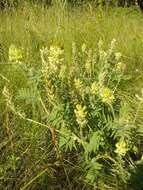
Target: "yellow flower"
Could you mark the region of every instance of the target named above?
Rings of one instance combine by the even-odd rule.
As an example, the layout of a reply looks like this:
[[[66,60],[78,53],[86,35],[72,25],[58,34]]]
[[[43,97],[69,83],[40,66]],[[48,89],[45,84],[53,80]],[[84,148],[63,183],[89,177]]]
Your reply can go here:
[[[83,88],[83,85],[81,80],[79,79],[74,79],[74,85],[77,90],[79,90]]]
[[[65,74],[67,69],[66,65],[62,65],[60,69],[59,76],[61,78],[63,78],[67,75]]]
[[[102,88],[100,94],[103,102],[111,104],[113,102],[114,98],[113,92],[109,89],[109,88],[106,87]]]
[[[93,82],[91,85],[91,90],[90,88],[91,94],[96,95],[98,91],[99,88],[97,82]]]
[[[74,84],[75,88],[79,94],[83,97],[84,97],[86,89],[83,84],[81,80],[79,79],[74,79]]]
[[[107,73],[105,72],[100,72],[98,78],[99,82],[98,82],[101,89],[106,79],[107,75]]]
[[[115,53],[115,58],[118,62],[122,56],[123,55],[119,52]]]
[[[59,47],[57,46],[50,46],[50,53],[55,56],[59,56],[63,54],[64,51]]]
[[[106,64],[108,63],[107,51],[106,53],[104,50],[100,50],[99,53],[100,62]]]
[[[11,45],[9,48],[9,61],[13,62],[13,61],[17,62],[21,60],[22,60],[23,56],[23,53],[21,49],[16,48],[16,46],[15,45]]]
[[[92,65],[93,57],[93,53],[91,49],[89,49],[87,59],[85,64],[85,68],[87,72],[87,73],[91,73]]]
[[[108,57],[110,57],[114,51],[116,46],[116,39],[113,39],[111,42],[108,52]]]
[[[43,48],[40,50],[42,63],[43,69],[44,70],[46,70],[46,72],[54,74],[58,72],[56,71],[60,72],[60,68],[62,64],[64,59],[63,58],[64,50],[63,50],[59,47],[55,46],[51,46],[48,50],[48,48]]]
[[[63,60],[62,56],[64,51],[60,48],[56,46],[51,46],[49,50],[49,56],[48,54],[49,63],[54,64],[60,64]]]
[[[103,43],[104,42],[100,39],[98,43],[98,49],[101,50],[102,50]]]
[[[82,49],[82,53],[86,52],[86,44],[82,44],[81,51]]]
[[[87,121],[86,120],[87,113],[86,110],[86,106],[84,106],[82,107],[79,103],[78,105],[77,103],[76,108],[74,111],[76,116],[76,120],[78,124],[82,126],[86,124]]]
[[[120,71],[124,71],[125,67],[125,66],[122,62],[118,62],[116,66],[116,70],[120,72]]]
[[[116,148],[115,152],[121,156],[125,156],[125,154],[126,154],[128,150],[126,142],[122,140],[121,140],[117,143],[116,144]]]

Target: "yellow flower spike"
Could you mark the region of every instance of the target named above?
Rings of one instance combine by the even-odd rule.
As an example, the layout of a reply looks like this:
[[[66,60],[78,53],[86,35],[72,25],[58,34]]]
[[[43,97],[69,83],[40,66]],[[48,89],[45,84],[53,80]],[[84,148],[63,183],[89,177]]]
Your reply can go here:
[[[110,47],[109,45],[108,56],[110,57],[114,51],[116,46],[116,39],[112,38],[114,39],[111,41]]]
[[[106,87],[102,88],[100,94],[103,102],[110,104],[113,102],[114,98],[113,92],[109,89],[109,88]]]
[[[12,62],[17,62],[22,60],[23,58],[23,54],[22,50],[17,48],[15,45],[11,45],[9,48],[9,61]]]
[[[79,125],[81,126],[85,125],[87,121],[86,120],[87,113],[86,110],[86,106],[84,106],[82,107],[79,103],[78,105],[77,103],[76,108],[74,111],[76,116],[76,120]]]
[[[97,83],[98,82],[93,82],[91,85],[91,90],[90,88],[91,94],[96,95],[99,89],[99,87]]]
[[[118,62],[122,56],[123,55],[119,52],[115,53],[115,58]]]
[[[87,59],[85,64],[85,68],[87,72],[87,73],[91,73],[92,65],[93,57],[93,53],[91,49],[89,49]]]
[[[101,88],[102,88],[107,76],[107,73],[105,72],[101,72],[97,75],[99,75],[98,78],[99,82],[98,82],[101,90]]]
[[[67,69],[66,65],[62,65],[60,71],[59,76],[60,78],[64,78],[66,75],[65,74]]]
[[[103,43],[104,42],[100,39],[98,43],[98,49],[101,50],[102,50]]]
[[[57,65],[61,63],[63,61],[63,57],[62,56],[64,52],[62,49],[56,46],[52,46],[50,47],[48,53],[49,51],[48,55],[49,63],[52,65],[58,64]]]
[[[109,63],[108,62],[108,56],[107,52],[103,51],[105,50],[101,50],[99,51],[100,61],[103,62],[105,64]]]
[[[82,81],[79,79],[75,79],[74,81],[74,85],[77,90],[81,90],[83,87]]]
[[[85,87],[80,79],[74,79],[74,86],[78,93],[83,97],[84,97],[86,91],[86,87]]]
[[[122,140],[121,140],[117,143],[116,144],[116,148],[115,153],[116,153],[121,156],[125,156],[126,152],[127,154],[128,148],[126,142]]]
[[[111,48],[115,48],[116,44],[116,42],[117,42],[115,38],[113,38],[111,42],[111,46],[110,44]]]
[[[59,47],[57,46],[50,46],[50,53],[55,56],[57,56],[62,55],[64,51]]]
[[[50,46],[50,48],[43,48],[40,50],[42,63],[43,69],[45,72],[46,73],[49,75],[50,73],[55,74],[56,74],[61,71],[62,64],[64,60],[64,55],[63,57],[64,52],[65,51],[60,48],[61,47],[54,46]]]
[[[85,53],[86,52],[86,48],[87,48],[86,44],[82,44],[81,51],[82,49],[82,53]]]

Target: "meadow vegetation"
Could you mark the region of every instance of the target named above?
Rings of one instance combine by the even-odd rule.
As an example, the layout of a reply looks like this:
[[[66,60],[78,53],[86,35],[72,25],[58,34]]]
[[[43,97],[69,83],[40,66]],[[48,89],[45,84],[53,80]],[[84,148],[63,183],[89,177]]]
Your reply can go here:
[[[143,150],[142,146],[143,126],[143,59],[142,55],[143,43],[143,29],[142,25],[143,15],[137,7],[128,8],[94,7],[89,3],[84,6],[74,7],[70,7],[63,4],[56,4],[50,7],[35,5],[25,3],[17,8],[7,9],[0,12],[0,127],[0,190],[62,190],[93,190],[91,189],[100,190],[125,190],[129,189],[134,190],[141,190],[143,187]]]

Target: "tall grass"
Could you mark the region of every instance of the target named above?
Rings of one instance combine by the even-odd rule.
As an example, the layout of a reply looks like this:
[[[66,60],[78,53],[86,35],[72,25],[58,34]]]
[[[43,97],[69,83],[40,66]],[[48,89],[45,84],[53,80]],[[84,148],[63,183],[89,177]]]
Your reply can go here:
[[[142,124],[142,119],[143,109],[142,105],[136,110],[138,103],[135,98],[135,94],[141,91],[143,79],[142,73],[143,69],[143,60],[142,56],[143,42],[143,38],[142,15],[137,8],[119,8],[113,9],[107,8],[104,10],[96,9],[89,4],[85,6],[76,8],[62,7],[54,6],[47,8],[36,5],[25,4],[17,9],[5,10],[0,12],[0,94],[0,126],[1,124],[0,134],[1,138],[0,143],[0,150],[1,154],[0,163],[0,190],[23,189],[54,189],[75,189],[74,185],[78,189],[94,189],[90,185],[86,185],[80,175],[82,170],[81,166],[76,165],[76,161],[81,156],[74,154],[75,166],[72,160],[66,158],[72,156],[69,154],[65,159],[65,165],[58,160],[56,156],[56,152],[52,145],[52,141],[47,129],[40,127],[35,123],[30,123],[20,118],[12,113],[4,99],[3,92],[4,87],[10,87],[14,97],[20,88],[28,87],[33,84],[27,78],[35,76],[39,83],[41,79],[39,73],[40,66],[39,62],[40,58],[40,49],[43,47],[50,47],[50,44],[60,46],[65,50],[64,54],[66,61],[70,64],[72,55],[71,52],[73,42],[76,42],[78,48],[85,43],[90,49],[95,49],[100,39],[104,41],[104,47],[108,49],[108,45],[114,37],[117,41],[117,48],[123,55],[123,60],[126,65],[126,72],[127,80],[122,81],[120,95],[125,99],[127,106],[133,116],[135,116],[139,126]],[[8,53],[9,47],[13,44],[20,48],[22,47],[26,52],[25,57],[25,66],[14,65],[8,64]],[[23,109],[21,111],[29,115],[32,120],[37,120],[41,117],[44,122],[47,118],[43,116],[44,108],[40,109],[38,104],[26,104],[21,101],[20,104]],[[126,189],[126,187],[118,184],[118,179],[114,182],[118,185],[118,189]],[[15,99],[16,108],[19,109],[19,100]],[[111,183],[108,187],[103,187],[103,189],[114,187]],[[28,67],[32,71],[26,71]],[[133,189],[139,189],[136,185]],[[78,183],[76,182],[76,178],[79,178]],[[79,172],[74,175],[75,170]],[[136,180],[135,176],[132,180]]]
[[[102,39],[108,44],[111,39],[116,38],[118,42],[118,47],[124,54],[129,59],[135,64],[136,60],[139,64],[141,58],[142,46],[142,35],[143,31],[141,23],[142,21],[142,14],[136,9],[120,9],[120,8],[102,11],[96,9],[87,5],[86,7],[82,8],[67,10],[62,10],[56,7],[51,7],[48,9],[42,8],[36,5],[32,7],[27,5],[16,10],[9,12],[1,12],[0,22],[1,22],[0,31],[1,29],[1,44],[7,48],[12,43],[26,47],[31,47],[32,51],[46,43],[60,43],[67,47],[74,41],[78,42],[78,44],[85,42],[90,46],[94,47],[98,40]]]

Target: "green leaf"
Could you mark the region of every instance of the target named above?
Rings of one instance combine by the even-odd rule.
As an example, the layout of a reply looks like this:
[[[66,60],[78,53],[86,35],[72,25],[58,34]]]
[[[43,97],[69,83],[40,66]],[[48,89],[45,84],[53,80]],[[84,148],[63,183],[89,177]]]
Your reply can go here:
[[[86,181],[92,184],[95,184],[96,183],[98,178],[101,174],[102,165],[97,162],[95,158],[93,158],[93,159],[89,161],[89,165],[87,165],[88,170],[86,176]]]
[[[70,152],[73,148],[76,149],[76,144],[75,143],[76,139],[74,139],[72,134],[70,130],[69,131],[66,127],[62,127],[60,131],[61,133],[60,137],[59,138],[59,147],[60,149],[64,149],[65,151],[70,150]]]
[[[86,146],[86,152],[88,153],[92,153],[92,152],[96,153],[99,149],[100,144],[102,140],[101,132],[99,131],[95,132],[92,132],[92,134],[89,142]]]
[[[16,97],[18,100],[23,100],[27,102],[25,103],[31,103],[39,101],[40,95],[40,94],[36,86],[32,85],[34,86],[32,86],[29,88],[23,88],[19,89],[18,93]]]

